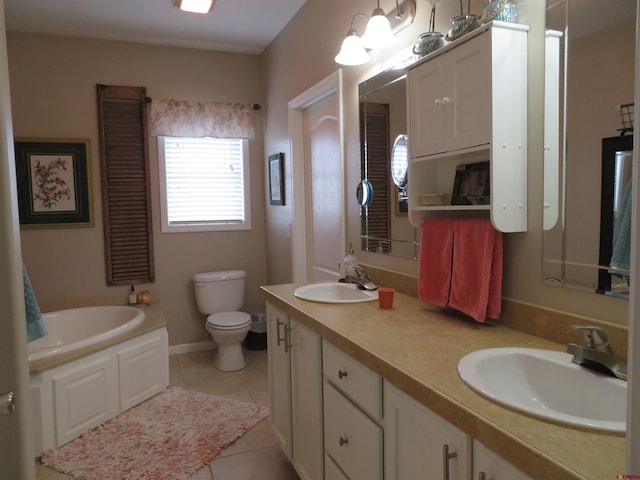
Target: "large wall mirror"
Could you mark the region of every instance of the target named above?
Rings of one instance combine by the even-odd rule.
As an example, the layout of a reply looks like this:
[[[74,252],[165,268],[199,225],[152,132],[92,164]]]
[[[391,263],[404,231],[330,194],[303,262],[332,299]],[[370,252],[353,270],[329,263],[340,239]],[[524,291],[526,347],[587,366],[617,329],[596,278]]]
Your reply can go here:
[[[630,188],[633,141],[632,123],[634,95],[636,0],[547,0],[545,60],[545,172],[543,254],[543,276],[545,283],[624,298],[628,298],[629,270],[629,224],[631,217]]]
[[[390,70],[381,73],[359,84],[361,169],[361,182],[358,186],[358,200],[361,205],[361,250],[390,255],[402,258],[416,259],[418,255],[418,232],[410,223],[407,216],[408,206],[406,192],[411,186],[406,184],[406,167],[408,159],[407,144],[406,93],[406,72],[402,70]]]

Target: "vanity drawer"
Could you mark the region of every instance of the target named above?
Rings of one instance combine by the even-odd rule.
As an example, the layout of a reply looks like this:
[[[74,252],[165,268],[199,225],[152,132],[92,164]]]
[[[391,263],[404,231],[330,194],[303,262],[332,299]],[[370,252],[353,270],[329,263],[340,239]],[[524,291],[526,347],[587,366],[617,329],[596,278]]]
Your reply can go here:
[[[328,381],[348,397],[375,420],[380,421],[382,417],[382,380],[380,376],[362,365],[328,342],[323,339],[323,374]]]
[[[381,480],[383,469],[382,461],[383,455],[383,429],[369,418],[335,388],[325,380],[324,385],[324,439],[325,453],[329,455],[349,478],[353,480],[363,479],[372,480]]]

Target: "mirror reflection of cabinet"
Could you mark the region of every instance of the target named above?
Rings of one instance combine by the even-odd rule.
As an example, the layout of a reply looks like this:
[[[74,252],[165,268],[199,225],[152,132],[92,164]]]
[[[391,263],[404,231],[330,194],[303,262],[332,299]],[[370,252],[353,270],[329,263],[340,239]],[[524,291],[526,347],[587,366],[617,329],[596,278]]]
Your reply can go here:
[[[406,111],[406,72],[402,69],[385,71],[359,84],[360,116],[361,179],[366,180],[371,184],[373,193],[370,203],[361,207],[361,248],[365,251],[388,254],[397,257],[412,259],[417,258],[418,240],[416,229],[409,223],[407,215],[407,199],[393,181],[391,167],[391,153],[394,142],[399,136],[407,134]]]
[[[619,135],[623,126],[618,106],[634,101],[635,43],[635,20],[636,0],[612,0],[605,2],[597,0],[547,0],[546,26],[548,37],[547,47],[553,42],[558,42],[554,50],[546,50],[545,69],[545,172],[543,254],[544,283],[600,293],[610,291],[604,278],[610,275],[605,245],[611,242],[612,227],[607,225],[607,216],[601,217],[607,200],[601,187],[608,182],[603,180],[602,139]],[[552,53],[556,63],[550,63]]]

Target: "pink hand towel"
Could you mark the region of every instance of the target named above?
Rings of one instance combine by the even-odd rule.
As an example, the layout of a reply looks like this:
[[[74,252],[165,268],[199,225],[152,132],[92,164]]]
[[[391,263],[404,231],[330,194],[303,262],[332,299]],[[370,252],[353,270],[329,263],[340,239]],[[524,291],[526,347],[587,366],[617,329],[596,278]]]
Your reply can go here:
[[[501,309],[502,263],[502,234],[496,231],[488,219],[457,219],[454,226],[453,254],[451,286],[449,306],[469,315],[479,322],[484,322],[486,317],[495,318],[499,316]]]
[[[447,218],[428,218],[423,221],[419,265],[419,276],[418,287],[420,300],[426,301],[441,306],[446,306],[449,300],[449,294],[451,279],[453,236],[454,220]]]

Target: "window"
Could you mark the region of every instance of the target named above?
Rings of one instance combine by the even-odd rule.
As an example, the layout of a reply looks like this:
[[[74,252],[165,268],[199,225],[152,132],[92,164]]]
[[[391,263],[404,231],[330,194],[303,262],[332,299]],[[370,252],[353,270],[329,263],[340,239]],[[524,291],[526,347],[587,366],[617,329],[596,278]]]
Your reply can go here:
[[[245,230],[251,229],[248,157],[248,139],[213,138],[158,137],[158,146],[160,165],[160,177],[162,233],[179,232]]]

